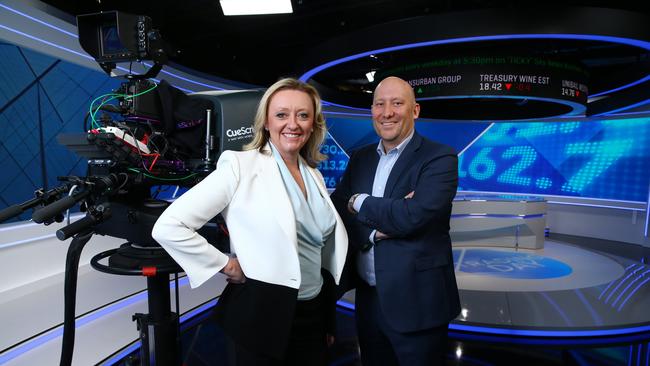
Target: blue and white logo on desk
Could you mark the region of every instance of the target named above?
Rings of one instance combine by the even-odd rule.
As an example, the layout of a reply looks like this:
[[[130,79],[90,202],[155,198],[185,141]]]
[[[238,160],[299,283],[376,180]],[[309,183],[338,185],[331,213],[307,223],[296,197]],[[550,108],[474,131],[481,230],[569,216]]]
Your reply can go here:
[[[454,262],[456,270],[464,273],[485,275],[495,277],[517,279],[542,279],[557,278],[566,276],[572,273],[572,268],[568,265],[558,260],[551,258],[533,254],[489,249],[461,248],[455,248],[453,251]]]

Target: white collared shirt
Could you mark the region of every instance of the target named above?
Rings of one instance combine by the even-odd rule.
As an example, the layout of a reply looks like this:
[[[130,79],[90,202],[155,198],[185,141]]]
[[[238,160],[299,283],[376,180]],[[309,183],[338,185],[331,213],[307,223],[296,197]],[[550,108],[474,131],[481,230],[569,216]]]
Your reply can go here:
[[[397,146],[389,151],[385,152],[381,141],[379,142],[376,150],[380,158],[377,167],[373,183],[372,194],[373,197],[383,197],[388,178],[396,162],[414,135],[414,131],[410,131],[412,132]],[[356,260],[358,273],[362,279],[372,286],[376,285],[375,269],[374,264],[374,246],[367,251],[359,253]],[[354,209],[359,212],[365,200],[369,195],[365,194],[360,194],[353,204]],[[376,230],[373,230],[370,235],[369,240],[374,244],[374,239]]]

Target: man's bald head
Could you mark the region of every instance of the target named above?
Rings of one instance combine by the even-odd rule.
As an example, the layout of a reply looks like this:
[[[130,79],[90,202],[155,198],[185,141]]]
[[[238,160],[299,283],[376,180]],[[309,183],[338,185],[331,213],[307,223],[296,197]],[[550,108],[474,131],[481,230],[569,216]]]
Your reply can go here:
[[[372,111],[373,123],[375,130],[382,140],[382,143],[386,152],[400,144],[404,139],[410,135],[414,128],[414,120],[419,117],[420,106],[416,103],[413,89],[405,80],[392,76],[384,79],[377,85],[373,97]]]
[[[382,87],[382,86],[386,87],[388,85],[393,85],[404,89],[404,90],[409,96],[415,105],[415,94],[413,89],[410,84],[409,84],[404,80],[398,77],[393,76],[389,76],[381,81],[377,86],[374,93],[376,94],[378,89]]]

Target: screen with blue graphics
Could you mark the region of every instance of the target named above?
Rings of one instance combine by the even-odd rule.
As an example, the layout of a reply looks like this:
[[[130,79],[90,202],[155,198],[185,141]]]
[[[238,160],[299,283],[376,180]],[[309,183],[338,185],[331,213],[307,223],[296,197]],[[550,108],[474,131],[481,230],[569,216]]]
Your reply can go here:
[[[341,146],[332,138],[330,134],[328,134],[321,148],[321,153],[327,155],[328,159],[320,163],[318,167],[324,178],[326,187],[330,189],[334,189],[340,180],[347,166],[348,160],[348,156]]]
[[[591,122],[535,123],[500,123],[492,125],[477,141],[466,149],[459,157],[460,190],[526,193],[596,198],[632,201],[646,201],[650,176],[650,118],[639,119],[609,120]]]
[[[429,139],[450,145],[459,152],[459,191],[502,192],[566,196],[644,202],[648,199],[648,191],[650,183],[650,118],[628,118],[581,122],[557,122],[505,123],[435,121],[417,120],[415,130]],[[347,153],[363,145],[378,142],[370,116],[366,118],[328,118],[329,135],[323,150],[336,162],[323,162],[320,167],[329,188],[334,188],[347,164]]]

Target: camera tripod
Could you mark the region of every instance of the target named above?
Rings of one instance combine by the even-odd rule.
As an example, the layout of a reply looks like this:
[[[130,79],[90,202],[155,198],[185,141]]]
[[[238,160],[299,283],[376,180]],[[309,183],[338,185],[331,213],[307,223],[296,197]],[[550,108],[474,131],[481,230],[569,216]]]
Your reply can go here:
[[[170,274],[176,274],[183,271],[161,247],[143,247],[127,242],[121,246],[95,255],[91,260],[91,266],[101,272],[119,275],[146,276],[147,283],[148,314],[135,314],[133,318],[137,323],[141,343],[140,354],[141,366],[177,366],[181,364],[178,306],[178,281],[176,285],[176,313],[171,312],[171,303],[169,286]],[[75,329],[75,310],[78,267],[81,251],[95,232],[89,229],[75,234],[68,249],[66,261],[63,340],[60,366],[71,365],[74,347]],[[108,257],[108,266],[99,262]]]
[[[140,352],[141,366],[177,366],[181,364],[178,304],[178,296],[176,298],[176,313],[171,312],[170,290],[169,283],[171,274],[176,274],[182,270],[161,247],[141,247],[131,243],[125,243],[120,247],[97,254],[91,260],[92,267],[99,271],[111,274],[143,276],[147,277],[147,288],[148,314],[136,313],[133,318],[137,323],[141,343]],[[108,257],[108,265],[101,264],[100,260]],[[176,294],[178,295],[178,282],[176,284]]]

